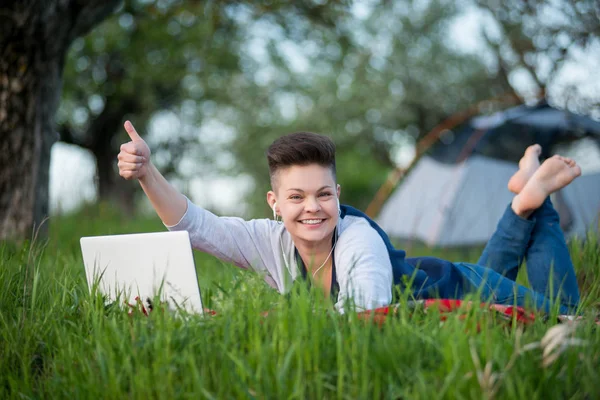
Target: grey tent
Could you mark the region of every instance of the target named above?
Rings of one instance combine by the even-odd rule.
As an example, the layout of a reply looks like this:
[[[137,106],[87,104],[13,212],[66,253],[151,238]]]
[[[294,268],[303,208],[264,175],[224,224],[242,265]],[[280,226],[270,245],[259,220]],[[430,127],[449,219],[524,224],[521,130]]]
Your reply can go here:
[[[491,116],[474,118],[454,132],[447,132],[428,154],[420,159],[382,207],[376,220],[390,236],[402,239],[416,239],[433,246],[465,246],[485,243],[494,231],[497,222],[514,195],[507,190],[507,182],[518,168],[517,163],[526,147],[534,143],[540,143],[543,147],[543,157],[547,157],[557,151],[564,152],[574,148],[580,151],[574,158],[584,160],[586,165],[582,165],[584,174],[570,185],[553,196],[553,201],[561,217],[561,225],[568,236],[576,235],[584,236],[589,229],[597,229],[600,210],[600,123],[589,118],[553,108],[544,102],[534,107],[519,106]]]

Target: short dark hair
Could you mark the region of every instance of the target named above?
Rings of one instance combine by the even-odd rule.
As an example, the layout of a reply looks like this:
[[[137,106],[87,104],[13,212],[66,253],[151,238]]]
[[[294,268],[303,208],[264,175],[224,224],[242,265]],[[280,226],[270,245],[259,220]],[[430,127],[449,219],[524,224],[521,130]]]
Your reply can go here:
[[[268,161],[270,178],[272,187],[274,188],[274,176],[278,170],[296,165],[304,166],[311,164],[317,164],[331,169],[334,179],[336,179],[335,145],[329,137],[311,132],[295,132],[281,137],[275,140],[269,147],[266,153]]]

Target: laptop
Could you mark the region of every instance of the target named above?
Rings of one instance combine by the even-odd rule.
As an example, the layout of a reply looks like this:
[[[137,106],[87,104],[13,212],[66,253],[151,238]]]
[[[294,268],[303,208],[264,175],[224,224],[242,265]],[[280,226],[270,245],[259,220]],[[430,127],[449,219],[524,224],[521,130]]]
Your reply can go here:
[[[203,309],[188,231],[177,231],[175,232],[163,232],[87,237],[81,237],[80,242],[88,285],[91,291],[94,286],[110,301],[115,301],[135,307],[143,305],[144,309],[152,309],[155,296],[159,296],[161,302],[165,302],[170,309],[183,309],[188,312],[201,314]]]

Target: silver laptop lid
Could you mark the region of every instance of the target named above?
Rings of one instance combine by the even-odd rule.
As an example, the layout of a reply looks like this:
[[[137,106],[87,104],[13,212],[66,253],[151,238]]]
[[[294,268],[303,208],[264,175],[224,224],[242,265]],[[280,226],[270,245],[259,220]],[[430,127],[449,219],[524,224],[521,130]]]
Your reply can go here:
[[[98,289],[113,302],[120,293],[119,301],[135,305],[137,296],[145,306],[148,300],[159,294],[162,301],[166,301],[171,309],[179,307],[195,313],[202,313],[203,309],[188,231],[178,231],[176,232],[165,232],[88,237],[82,237],[80,241],[88,285],[91,290],[94,283],[98,281]]]

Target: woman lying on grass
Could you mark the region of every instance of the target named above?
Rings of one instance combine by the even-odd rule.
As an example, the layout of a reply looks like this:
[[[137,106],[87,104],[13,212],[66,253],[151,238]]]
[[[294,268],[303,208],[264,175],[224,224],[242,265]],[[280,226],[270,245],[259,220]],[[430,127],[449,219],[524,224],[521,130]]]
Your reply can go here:
[[[557,156],[548,159],[540,166],[541,147],[537,145],[528,148],[519,164],[520,168],[507,185],[516,195],[506,210],[477,264],[455,263],[431,257],[405,258],[405,252],[394,249],[385,233],[368,217],[354,208],[339,204],[340,188],[336,181],[335,146],[328,137],[311,133],[295,133],[276,139],[267,151],[272,190],[267,193],[266,199],[273,212],[274,220],[264,219],[247,221],[232,217],[219,217],[195,205],[168,183],[150,161],[150,150],[128,120],[124,125],[132,141],[122,145],[118,158],[119,174],[126,179],[137,179],[163,222],[171,230],[188,230],[193,247],[243,268],[251,268],[264,274],[267,282],[281,293],[287,293],[296,279],[304,279],[331,297],[340,313],[349,301],[360,311],[389,305],[392,301],[393,292],[409,290],[416,299],[439,298],[460,299],[469,293],[477,293],[483,301],[531,307],[548,312],[555,302],[560,313],[572,313],[579,303],[579,292],[573,267],[559,223],[558,215],[548,198],[550,194],[564,187],[581,174],[580,168],[570,159]],[[527,259],[527,271],[531,290],[514,282],[523,259]]]

